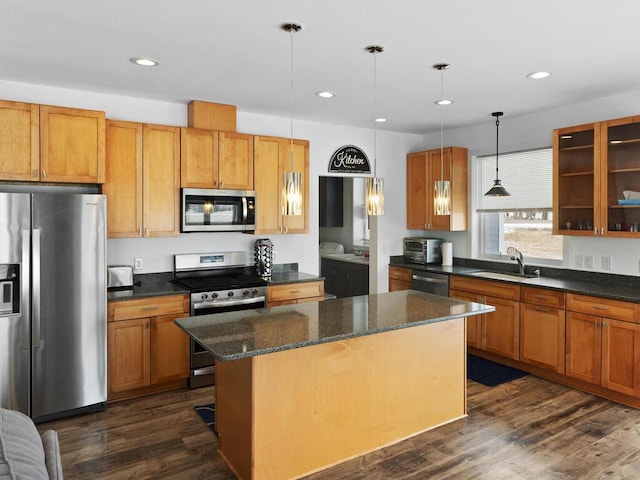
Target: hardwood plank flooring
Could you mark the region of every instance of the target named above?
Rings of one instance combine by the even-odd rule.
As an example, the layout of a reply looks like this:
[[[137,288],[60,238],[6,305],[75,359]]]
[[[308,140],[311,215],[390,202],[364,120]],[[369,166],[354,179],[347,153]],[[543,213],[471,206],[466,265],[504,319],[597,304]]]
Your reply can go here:
[[[468,417],[306,477],[306,480],[365,479],[370,480],[465,479],[551,479],[615,479],[619,480],[640,479],[640,411],[528,375],[512,382],[490,388],[468,380]],[[195,413],[193,407],[213,401],[213,387],[163,393],[110,405],[106,411],[47,423],[38,426],[39,430],[57,429],[60,441],[65,479],[119,480],[174,479],[230,479],[235,478],[218,454],[216,438]]]

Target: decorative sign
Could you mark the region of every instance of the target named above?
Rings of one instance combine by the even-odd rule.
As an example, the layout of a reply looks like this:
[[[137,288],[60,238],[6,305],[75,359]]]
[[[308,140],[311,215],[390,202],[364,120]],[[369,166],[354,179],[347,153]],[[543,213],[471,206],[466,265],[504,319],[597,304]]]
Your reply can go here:
[[[352,145],[345,145],[336,150],[331,157],[328,171],[335,173],[347,173],[351,174],[358,173],[364,173],[369,174],[371,171],[368,157],[359,147]]]

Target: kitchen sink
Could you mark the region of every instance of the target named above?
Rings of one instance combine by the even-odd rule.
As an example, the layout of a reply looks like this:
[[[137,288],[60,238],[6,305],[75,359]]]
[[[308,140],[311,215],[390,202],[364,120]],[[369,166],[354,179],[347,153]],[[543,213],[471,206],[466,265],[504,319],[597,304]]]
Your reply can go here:
[[[522,281],[526,280],[530,278],[536,278],[536,275],[513,273],[507,272],[485,271],[478,271],[470,273],[470,275],[484,278],[501,280],[518,281]]]

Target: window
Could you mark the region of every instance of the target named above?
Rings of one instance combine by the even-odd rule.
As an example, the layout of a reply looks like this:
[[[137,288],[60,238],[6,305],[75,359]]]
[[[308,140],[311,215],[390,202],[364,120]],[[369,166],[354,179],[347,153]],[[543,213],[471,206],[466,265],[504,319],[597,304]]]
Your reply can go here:
[[[551,263],[562,260],[563,244],[563,236],[552,236],[552,148],[502,154],[499,158],[499,176],[503,185],[511,195],[507,197],[487,197],[483,195],[494,185],[496,162],[495,155],[478,157],[478,192],[476,204],[478,216],[479,234],[476,239],[480,257],[494,257],[505,255],[508,247],[516,247],[529,261],[533,259],[544,262]]]

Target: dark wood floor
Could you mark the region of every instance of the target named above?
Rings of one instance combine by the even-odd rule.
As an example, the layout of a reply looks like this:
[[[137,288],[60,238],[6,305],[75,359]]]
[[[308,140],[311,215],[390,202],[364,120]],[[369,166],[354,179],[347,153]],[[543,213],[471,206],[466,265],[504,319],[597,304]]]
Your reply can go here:
[[[640,411],[561,386],[532,376],[491,388],[468,381],[468,417],[417,436],[376,452],[362,456],[306,478],[310,480],[361,479],[537,479],[640,479]],[[39,425],[39,429],[55,428],[59,433],[65,479],[136,479],[229,479],[234,478],[217,453],[215,437],[194,412],[193,406],[211,402],[213,392],[211,388],[166,393],[110,405],[107,411]]]

